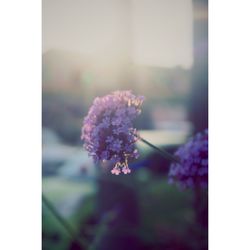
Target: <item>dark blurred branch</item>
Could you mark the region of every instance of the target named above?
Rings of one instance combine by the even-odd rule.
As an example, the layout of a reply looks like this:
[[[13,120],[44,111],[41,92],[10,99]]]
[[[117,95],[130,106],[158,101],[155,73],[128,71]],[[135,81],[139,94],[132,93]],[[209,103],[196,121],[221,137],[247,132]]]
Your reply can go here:
[[[80,245],[83,249],[87,249],[86,248],[88,244],[85,239],[81,238],[81,240],[77,235],[77,234],[73,228],[71,226],[56,210],[50,201],[42,194],[42,201],[51,212],[57,219],[63,227],[68,234],[72,239],[72,240],[76,240]]]

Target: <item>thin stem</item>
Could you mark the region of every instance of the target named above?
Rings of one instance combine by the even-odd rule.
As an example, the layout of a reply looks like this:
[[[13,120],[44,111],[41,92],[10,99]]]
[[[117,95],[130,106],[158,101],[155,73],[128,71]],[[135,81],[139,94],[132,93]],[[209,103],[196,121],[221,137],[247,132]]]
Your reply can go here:
[[[99,227],[96,232],[95,235],[95,237],[92,243],[89,247],[88,250],[93,250],[97,249],[97,248],[102,236],[103,236],[108,229],[108,223],[115,218],[116,214],[115,212],[111,211],[104,215],[104,216],[100,223]]]
[[[139,136],[138,135],[138,139],[149,146],[154,149],[166,159],[180,164],[180,160],[175,156],[169,153],[168,152],[161,149],[157,147],[143,138]]]
[[[69,223],[58,213],[50,201],[46,198],[44,194],[42,194],[42,200],[43,202],[52,213],[57,219],[63,227],[65,230],[73,240],[75,240],[80,244],[83,249],[85,249],[88,244],[83,238],[79,239],[76,233]]]

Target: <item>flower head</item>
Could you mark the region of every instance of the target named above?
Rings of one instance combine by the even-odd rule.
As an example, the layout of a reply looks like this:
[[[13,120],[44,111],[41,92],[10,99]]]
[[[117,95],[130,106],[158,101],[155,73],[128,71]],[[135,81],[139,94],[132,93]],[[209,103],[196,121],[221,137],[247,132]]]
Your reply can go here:
[[[131,93],[131,91],[115,91],[113,93],[100,98],[100,97],[95,98],[93,104],[89,110],[88,115],[84,118],[81,139],[84,140],[84,147],[94,159],[96,161],[110,160],[114,162],[115,166],[111,172],[113,174],[119,175],[121,171],[125,174],[130,173],[131,171],[128,166],[128,160],[136,158],[139,156],[134,144],[137,139],[136,130],[133,126],[133,121],[141,112],[141,106],[144,100],[144,96],[136,96]]]
[[[178,149],[175,154],[180,160],[181,164],[175,163],[171,164],[169,174],[169,183],[174,183],[174,182],[178,183],[181,187],[185,188],[192,187],[200,187],[205,188],[208,184],[208,130],[206,130],[202,133],[198,133],[185,144]]]

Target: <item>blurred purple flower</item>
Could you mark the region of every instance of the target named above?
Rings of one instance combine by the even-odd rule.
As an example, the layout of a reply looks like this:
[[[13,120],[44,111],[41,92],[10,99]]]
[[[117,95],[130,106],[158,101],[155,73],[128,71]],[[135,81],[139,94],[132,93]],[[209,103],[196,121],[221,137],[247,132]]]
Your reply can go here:
[[[115,91],[113,93],[100,98],[99,97],[95,98],[93,104],[89,110],[88,115],[84,118],[81,139],[84,140],[84,147],[94,159],[96,161],[101,161],[110,160],[114,162],[114,167],[111,173],[118,175],[121,171],[125,174],[130,173],[131,171],[128,166],[128,160],[131,159],[138,158],[139,155],[134,144],[137,139],[136,135],[137,131],[133,126],[133,121],[141,112],[141,106],[144,100],[144,96],[136,96],[131,93],[131,91]]]
[[[203,132],[197,134],[192,138],[185,144],[178,149],[175,154],[180,160],[181,164],[175,163],[171,164],[169,174],[169,180],[168,178],[170,184],[177,183],[180,187],[184,188],[193,187],[197,187],[206,188],[208,184],[208,131],[207,129]]]

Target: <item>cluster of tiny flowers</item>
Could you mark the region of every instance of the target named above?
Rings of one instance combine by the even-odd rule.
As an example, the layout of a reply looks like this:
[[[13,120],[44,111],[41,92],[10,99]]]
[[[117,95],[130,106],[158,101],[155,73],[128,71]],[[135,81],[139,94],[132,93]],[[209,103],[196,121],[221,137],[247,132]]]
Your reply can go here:
[[[176,183],[182,188],[190,188],[197,187],[206,188],[208,184],[208,129],[203,132],[197,134],[184,145],[177,150],[175,154],[180,160],[180,164],[176,163],[171,164],[169,174],[169,184]]]
[[[131,93],[131,91],[116,91],[111,94],[101,97],[95,98],[93,104],[89,110],[88,115],[84,118],[81,139],[84,140],[84,147],[94,159],[96,161],[103,161],[110,160],[114,162],[114,167],[111,172],[112,174],[119,175],[122,171],[125,175],[131,172],[128,166],[128,160],[138,158],[139,154],[135,146],[135,142],[137,139],[137,132],[133,125],[133,121],[141,112],[141,106],[144,100],[144,96],[136,96]]]

